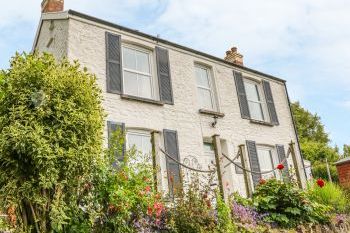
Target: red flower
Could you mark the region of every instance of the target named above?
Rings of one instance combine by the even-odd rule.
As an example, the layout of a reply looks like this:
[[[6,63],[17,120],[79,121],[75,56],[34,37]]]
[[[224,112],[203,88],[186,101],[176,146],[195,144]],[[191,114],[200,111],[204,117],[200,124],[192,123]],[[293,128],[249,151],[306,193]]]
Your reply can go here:
[[[163,210],[163,208],[164,208],[162,203],[158,202],[154,203],[154,206],[153,206],[156,212],[156,216],[159,217]]]
[[[266,183],[266,180],[262,178],[261,178],[259,182],[260,185],[262,185]]]
[[[145,192],[148,193],[151,191],[151,187],[150,186],[146,186],[145,188]]]
[[[147,209],[147,213],[150,217],[152,215],[153,211],[153,210],[149,205]]]
[[[277,167],[278,170],[283,170],[284,169],[284,165],[282,164],[278,164]]]
[[[316,181],[317,184],[320,188],[324,187],[325,183],[326,182],[322,179],[320,178]]]

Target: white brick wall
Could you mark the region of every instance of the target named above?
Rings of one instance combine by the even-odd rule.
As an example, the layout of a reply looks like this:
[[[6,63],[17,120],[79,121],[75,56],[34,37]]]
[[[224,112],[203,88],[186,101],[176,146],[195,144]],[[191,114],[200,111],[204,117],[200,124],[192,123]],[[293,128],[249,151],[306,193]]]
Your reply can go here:
[[[71,16],[67,25],[66,21],[55,21],[57,32],[50,32],[47,25],[48,21],[44,22],[39,38],[38,48],[42,51],[54,52],[58,58],[62,57],[63,51],[68,51],[68,58],[72,60],[78,59],[83,66],[87,67],[89,71],[97,75],[99,85],[103,91],[104,99],[104,108],[108,114],[107,119],[118,122],[124,122],[127,128],[141,128],[161,131],[166,128],[178,131],[180,158],[182,159],[188,155],[195,155],[201,163],[203,168],[207,168],[209,159],[203,159],[203,138],[209,138],[215,134],[219,134],[223,143],[223,150],[232,157],[237,153],[238,145],[244,144],[246,140],[254,140],[258,144],[266,144],[270,145],[283,144],[287,150],[289,141],[297,142],[293,126],[284,83],[241,70],[243,74],[257,80],[264,78],[270,82],[280,125],[271,127],[252,123],[248,120],[242,119],[232,72],[233,67],[168,45],[158,44],[154,41],[122,31]],[[106,93],[105,31],[121,34],[123,43],[133,43],[154,50],[156,45],[165,47],[169,50],[170,64],[174,101],[174,105],[159,106],[130,100],[121,99],[119,95]],[[214,75],[219,103],[220,112],[225,114],[225,118],[219,119],[216,128],[211,127],[212,117],[198,113],[199,108],[193,64],[198,62],[211,67]],[[234,165],[224,170],[224,184],[228,183],[229,192],[236,191],[245,194],[243,176],[235,174]],[[165,166],[165,159],[161,157],[161,170],[163,178],[161,182],[163,190],[167,190],[167,184]],[[45,43],[50,36],[55,36],[56,46],[50,50],[44,49]],[[68,34],[68,39],[66,43],[58,43]],[[163,140],[161,136],[160,143],[163,147]],[[296,148],[298,155],[300,150]],[[304,172],[302,176],[304,180]]]

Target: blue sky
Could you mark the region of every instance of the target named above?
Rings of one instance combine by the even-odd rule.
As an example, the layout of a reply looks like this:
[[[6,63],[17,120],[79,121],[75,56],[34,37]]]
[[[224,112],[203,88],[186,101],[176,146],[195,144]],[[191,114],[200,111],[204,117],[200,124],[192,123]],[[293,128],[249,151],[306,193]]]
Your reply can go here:
[[[299,100],[303,106],[321,116],[322,120],[331,136],[332,143],[341,146],[345,143],[350,144],[350,13],[350,2],[346,0],[248,0],[244,1],[230,0],[102,0],[95,1],[79,0],[65,0],[65,9],[72,9],[154,35],[158,34],[163,38],[220,57],[224,57],[225,51],[232,46],[237,46],[239,50],[244,56],[244,62],[246,66],[286,79],[290,95],[293,101]],[[3,5],[0,10],[0,68],[7,68],[11,57],[16,51],[30,51],[40,16],[40,6],[41,0],[12,0]]]

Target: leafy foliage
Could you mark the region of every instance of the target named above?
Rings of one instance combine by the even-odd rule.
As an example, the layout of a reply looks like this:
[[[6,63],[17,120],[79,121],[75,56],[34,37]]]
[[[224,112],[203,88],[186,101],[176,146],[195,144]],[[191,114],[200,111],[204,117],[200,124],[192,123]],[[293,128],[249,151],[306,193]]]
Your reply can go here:
[[[327,206],[318,203],[310,201],[306,193],[289,183],[284,183],[275,179],[270,179],[265,183],[258,186],[253,196],[254,205],[259,212],[267,214],[264,218],[265,221],[276,223],[280,226],[290,228],[306,222],[317,223],[324,223],[328,221],[330,217],[328,213],[331,209]]]
[[[40,232],[51,231],[61,231],[72,216],[80,211],[77,204],[84,195],[84,185],[90,182],[101,161],[102,147],[102,133],[104,113],[101,107],[101,93],[96,83],[96,78],[81,69],[78,63],[70,64],[67,60],[57,63],[52,55],[18,54],[12,59],[10,69],[1,72],[0,91],[2,95],[0,102],[0,197],[4,202],[5,208],[11,207],[19,218],[13,223],[25,230],[33,228]]]
[[[326,157],[330,165],[331,175],[333,180],[336,181],[338,180],[338,175],[336,171],[336,167],[331,163],[337,161],[340,157],[339,152],[337,147],[333,148],[329,146],[329,142],[330,142],[328,133],[326,133],[323,125],[320,118],[317,114],[313,114],[307,110],[302,107],[299,102],[291,104],[292,109],[301,146],[301,151],[305,159],[311,160],[312,166],[312,173],[315,178],[319,178],[328,179],[327,170],[326,171],[325,161]]]
[[[232,220],[230,208],[225,202],[221,196],[219,192],[217,192],[216,195],[217,206],[218,224],[217,223],[218,232],[227,233],[233,233],[237,231],[237,230]]]
[[[309,197],[310,195],[311,200],[325,205],[332,206],[334,210],[338,213],[350,213],[350,206],[348,197],[346,193],[336,184],[328,182],[322,188],[318,186],[314,181],[313,183],[309,184],[308,191]]]
[[[181,232],[201,233],[208,232],[216,232],[216,227],[217,223],[216,218],[216,213],[212,205],[214,195],[208,186],[201,190],[198,179],[196,182],[191,182],[189,185],[187,191],[183,190],[179,192],[175,199],[175,203],[174,208],[172,212],[172,217],[174,225],[175,231],[180,233]]]
[[[343,147],[343,157],[350,157],[350,145],[346,145],[346,143]]]

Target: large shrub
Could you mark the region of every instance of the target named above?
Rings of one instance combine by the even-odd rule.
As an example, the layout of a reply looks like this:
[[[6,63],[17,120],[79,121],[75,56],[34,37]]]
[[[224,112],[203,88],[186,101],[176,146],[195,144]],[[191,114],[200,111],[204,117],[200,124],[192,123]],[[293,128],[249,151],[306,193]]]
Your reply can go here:
[[[328,182],[322,187],[318,186],[314,181],[313,183],[309,184],[308,191],[309,195],[313,201],[315,201],[322,204],[332,206],[337,213],[349,213],[350,209],[350,205],[349,200],[345,191],[341,189],[338,185],[330,182]]]
[[[272,223],[276,223],[283,227],[294,227],[303,223],[325,223],[329,221],[330,217],[328,213],[332,208],[310,200],[305,192],[301,190],[289,183],[284,183],[275,179],[271,179],[261,184],[257,187],[253,197],[253,201],[256,208],[260,213],[266,213],[264,220]]]
[[[96,77],[82,70],[78,63],[71,64],[66,59],[58,63],[52,55],[25,54],[17,55],[12,59],[10,69],[1,72],[0,93],[0,197],[3,201],[4,205],[11,217],[17,216],[12,223],[19,228],[26,230],[35,228],[37,232],[61,231],[71,218],[80,212],[79,203],[85,194],[84,190],[86,186],[92,179],[101,163],[102,145],[103,111],[101,107],[101,92],[96,83]],[[85,224],[90,225],[89,220]]]

